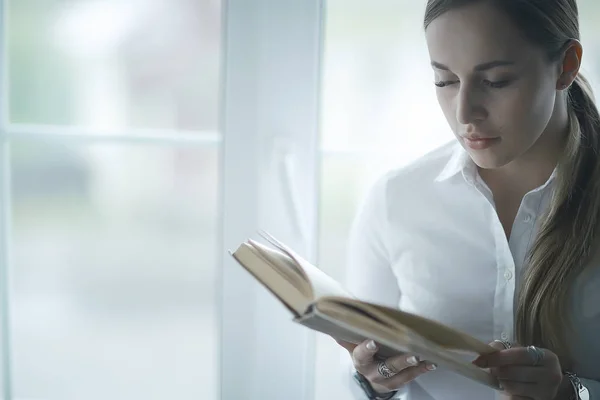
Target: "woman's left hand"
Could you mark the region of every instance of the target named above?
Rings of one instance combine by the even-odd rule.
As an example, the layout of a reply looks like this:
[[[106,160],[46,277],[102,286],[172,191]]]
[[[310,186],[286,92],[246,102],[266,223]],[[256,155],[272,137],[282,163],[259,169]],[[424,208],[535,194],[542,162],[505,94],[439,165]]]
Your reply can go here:
[[[526,347],[514,345],[507,350],[502,343],[494,342],[489,345],[501,350],[492,354],[479,357],[472,363],[483,368],[490,368],[490,372],[499,379],[505,394],[512,400],[530,399],[537,400],[568,400],[572,391],[568,379],[563,379],[563,374],[558,356],[549,350],[538,348],[544,354],[536,366],[536,359]]]

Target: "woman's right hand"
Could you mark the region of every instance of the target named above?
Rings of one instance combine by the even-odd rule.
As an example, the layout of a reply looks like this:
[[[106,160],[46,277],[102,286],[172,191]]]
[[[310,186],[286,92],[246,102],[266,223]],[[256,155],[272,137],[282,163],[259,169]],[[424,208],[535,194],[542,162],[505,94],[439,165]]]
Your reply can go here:
[[[375,391],[382,394],[400,389],[406,384],[423,374],[436,369],[436,365],[425,361],[419,361],[417,356],[408,354],[404,354],[388,358],[383,360],[375,356],[379,347],[374,341],[370,340],[365,341],[357,345],[353,343],[335,340],[350,353],[355,369],[369,381]],[[388,378],[384,377],[379,371],[379,364],[384,362],[387,367],[394,375]]]

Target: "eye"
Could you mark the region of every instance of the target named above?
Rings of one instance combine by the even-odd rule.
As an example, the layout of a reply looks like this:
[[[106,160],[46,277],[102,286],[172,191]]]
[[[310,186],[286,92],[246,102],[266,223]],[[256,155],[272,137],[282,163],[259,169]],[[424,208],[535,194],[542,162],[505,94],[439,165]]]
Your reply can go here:
[[[511,83],[509,80],[495,81],[483,80],[482,82],[484,86],[488,86],[489,87],[499,89],[497,88],[502,88],[507,86]]]
[[[436,83],[435,81],[435,86],[442,88],[448,86],[449,86],[458,82],[459,81],[437,81]]]

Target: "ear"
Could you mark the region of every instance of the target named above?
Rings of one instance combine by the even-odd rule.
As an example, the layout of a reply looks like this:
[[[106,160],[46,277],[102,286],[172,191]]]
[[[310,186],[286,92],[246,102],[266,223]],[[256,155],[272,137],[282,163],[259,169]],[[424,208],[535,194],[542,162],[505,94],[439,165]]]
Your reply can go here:
[[[560,72],[557,82],[557,90],[565,90],[571,85],[578,75],[581,64],[583,49],[581,44],[577,39],[572,39],[567,44],[561,59]]]

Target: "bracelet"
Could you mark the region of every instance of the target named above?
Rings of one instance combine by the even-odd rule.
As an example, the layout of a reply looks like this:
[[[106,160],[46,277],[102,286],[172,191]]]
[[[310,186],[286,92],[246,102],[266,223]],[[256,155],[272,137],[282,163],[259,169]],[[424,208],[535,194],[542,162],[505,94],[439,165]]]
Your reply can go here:
[[[573,388],[573,396],[568,400],[590,400],[589,393],[588,389],[582,384],[578,376],[574,372],[565,371],[564,374],[569,380]]]
[[[355,380],[361,387],[367,396],[369,400],[391,400],[395,396],[397,392],[393,391],[389,393],[382,394],[378,394],[373,388],[368,380],[363,375],[356,371],[355,371],[353,375]]]

